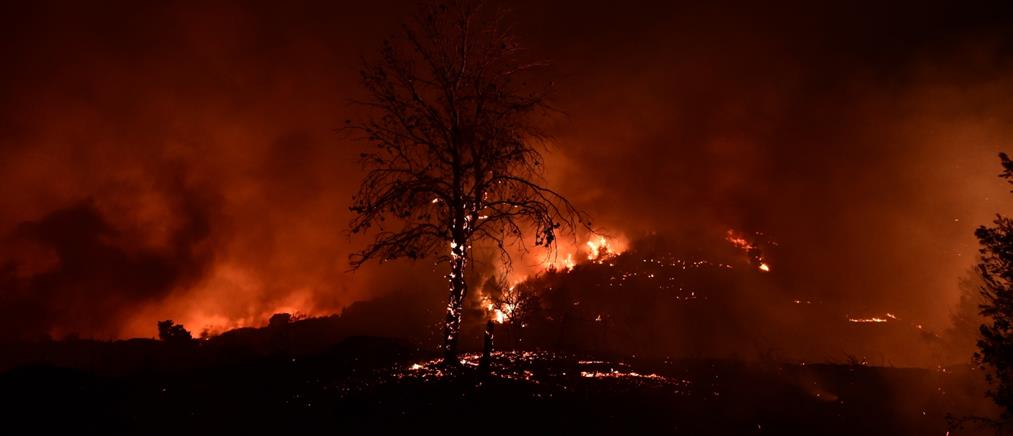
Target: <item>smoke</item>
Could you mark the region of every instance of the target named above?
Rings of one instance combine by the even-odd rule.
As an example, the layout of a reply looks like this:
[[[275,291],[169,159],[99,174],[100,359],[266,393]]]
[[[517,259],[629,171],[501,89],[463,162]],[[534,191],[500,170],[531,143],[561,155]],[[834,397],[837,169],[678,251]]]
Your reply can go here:
[[[1010,141],[1013,85],[1007,15],[993,9],[847,5],[717,6],[521,2],[510,6],[532,58],[552,60],[551,74],[557,79],[554,105],[567,113],[555,126],[548,181],[593,215],[598,228],[634,239],[657,232],[696,250],[710,250],[729,231],[762,232],[779,245],[765,256],[774,268],[767,285],[856,314],[891,312],[941,330],[958,295],[957,279],[975,257],[974,227],[1009,207],[1004,186],[996,180],[996,153]],[[100,10],[82,5],[16,5],[0,13],[0,51],[6,64],[0,80],[0,294],[3,337],[77,334],[98,337],[153,336],[157,319],[174,319],[195,330],[263,324],[272,312],[333,313],[357,302],[399,290],[444,296],[442,269],[429,263],[384,265],[349,274],[346,255],[364,242],[346,238],[347,206],[360,175],[355,159],[361,146],[334,132],[355,110],[348,102],[358,95],[357,66],[413,9],[395,2],[353,5],[241,3],[195,4],[122,2]]]
[[[938,5],[879,7],[819,5],[791,7],[673,7],[648,13],[622,13],[602,7],[577,11],[558,32],[582,41],[583,50],[568,50],[575,41],[544,36],[566,77],[559,90],[573,126],[558,137],[564,155],[555,179],[564,191],[578,193],[583,204],[606,205],[595,210],[600,225],[622,229],[632,237],[651,232],[698,235],[692,245],[704,245],[728,229],[763,232],[780,244],[774,264],[779,287],[840,306],[843,312],[892,311],[939,329],[946,323],[947,306],[957,301],[956,278],[972,263],[977,249],[972,230],[997,212],[1009,210],[1006,188],[994,178],[998,168],[995,154],[1010,142],[1010,40],[1001,13],[994,9],[967,10]]]
[[[164,298],[175,288],[189,285],[203,274],[212,260],[209,242],[209,207],[198,203],[202,200],[199,194],[184,192],[173,200],[180,211],[179,227],[168,232],[155,248],[136,237],[113,227],[102,215],[99,205],[90,200],[51,212],[40,219],[19,224],[4,245],[17,251],[5,254],[10,260],[5,263],[0,301],[3,322],[0,326],[5,335],[29,339],[41,333],[60,335],[84,331],[94,335],[111,336],[118,334],[120,321],[139,305]]]
[[[343,121],[355,82],[356,54],[347,38],[362,27],[332,28],[332,22],[312,20],[335,11],[275,11],[224,4],[216,6],[142,5],[126,2],[102,11],[82,6],[23,6],[5,12],[3,57],[9,61],[2,75],[3,105],[0,109],[0,233],[35,251],[4,245],[5,284],[4,297],[18,303],[3,307],[7,337],[73,334],[102,337],[153,336],[156,319],[176,319],[197,330],[261,323],[273,312],[331,313],[367,295],[353,284],[368,279],[369,271],[352,276],[347,271],[346,205],[357,170],[352,149],[332,129]]]

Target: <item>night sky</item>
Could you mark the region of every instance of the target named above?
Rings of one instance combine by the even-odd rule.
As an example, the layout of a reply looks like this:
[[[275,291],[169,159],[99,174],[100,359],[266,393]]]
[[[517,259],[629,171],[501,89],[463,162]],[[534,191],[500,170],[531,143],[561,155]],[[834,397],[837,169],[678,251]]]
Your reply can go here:
[[[891,312],[944,330],[958,297],[957,280],[972,266],[978,249],[972,231],[999,212],[1012,212],[996,155],[1013,144],[1013,16],[998,3],[826,4],[701,6],[671,2],[522,1],[510,4],[515,27],[531,58],[551,61],[546,74],[555,82],[546,180],[593,216],[598,227],[627,241],[661,233],[696,251],[726,250],[725,231],[761,232],[776,243],[769,280],[787,292],[839,306],[841,313]],[[429,262],[374,265],[349,273],[348,255],[365,242],[348,236],[349,205],[362,174],[356,158],[364,145],[337,130],[359,110],[350,101],[362,95],[357,69],[413,10],[412,2],[212,2],[120,2],[98,8],[90,3],[3,5],[0,15],[0,338],[153,336],[159,319],[176,319],[194,330],[264,324],[272,312],[335,313],[354,302],[404,289],[445,298],[443,269]]]

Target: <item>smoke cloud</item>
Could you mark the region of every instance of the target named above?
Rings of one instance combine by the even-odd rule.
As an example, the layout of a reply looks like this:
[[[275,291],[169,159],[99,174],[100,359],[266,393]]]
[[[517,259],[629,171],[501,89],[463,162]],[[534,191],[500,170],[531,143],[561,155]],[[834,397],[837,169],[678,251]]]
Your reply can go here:
[[[957,280],[975,259],[973,228],[1010,208],[995,156],[1013,136],[1010,14],[989,6],[957,8],[931,5],[726,5],[715,7],[644,3],[620,6],[593,2],[511,3],[517,30],[533,58],[551,60],[556,86],[554,104],[566,114],[554,122],[548,181],[593,215],[598,228],[634,239],[657,232],[695,250],[725,253],[725,231],[762,232],[778,245],[766,254],[775,269],[763,286],[840,307],[841,313],[891,312],[942,330],[958,297]],[[383,265],[348,273],[347,255],[365,241],[347,238],[348,202],[361,174],[355,161],[361,146],[334,131],[355,114],[358,64],[414,9],[397,1],[362,4],[224,2],[211,5],[123,2],[101,11],[82,5],[6,5],[0,16],[0,52],[6,64],[0,80],[0,338],[79,335],[103,338],[154,335],[156,319],[175,319],[196,330],[263,324],[272,312],[329,313],[396,290],[444,295],[441,267],[428,263]]]

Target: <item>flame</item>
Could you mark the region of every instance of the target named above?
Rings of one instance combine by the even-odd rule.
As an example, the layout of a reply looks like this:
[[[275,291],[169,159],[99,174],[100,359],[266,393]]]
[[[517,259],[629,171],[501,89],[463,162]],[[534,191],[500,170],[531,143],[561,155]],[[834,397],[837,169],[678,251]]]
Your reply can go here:
[[[516,300],[509,297],[515,290],[515,286],[510,286],[501,297],[495,299],[479,290],[479,300],[487,315],[489,320],[502,324],[507,322],[514,318],[518,309]],[[584,245],[588,261],[601,264],[614,258],[626,250],[627,241],[623,237],[615,238],[609,238],[599,235],[593,235]],[[531,265],[535,267],[540,266],[546,271],[557,271],[568,272],[577,266],[578,262],[577,254],[582,253],[580,246],[574,246],[559,240],[559,246],[550,251],[540,263]],[[506,282],[516,284],[527,280],[542,271],[519,271],[511,268],[501,267],[497,273],[506,278]],[[563,252],[568,253],[562,257]]]
[[[482,296],[481,298],[484,303],[485,310],[489,315],[491,320],[499,324],[503,324],[509,320],[516,309],[517,304],[511,303],[501,303],[497,305],[489,296]],[[515,287],[511,286],[508,291],[513,291]],[[482,295],[482,291],[480,289],[478,294]]]
[[[598,241],[595,241],[593,238],[586,243],[589,251],[587,257],[589,261],[594,261],[600,256],[604,253],[608,253],[609,249],[608,242],[605,237],[600,237]]]
[[[621,238],[616,238],[610,239],[599,235],[591,237],[584,245],[587,254],[586,256],[588,261],[600,264],[620,254],[624,251],[625,244]],[[551,256],[542,263],[542,267],[547,271],[570,271],[576,266],[577,262],[575,258],[574,252],[580,252],[579,247],[570,247],[567,249],[560,247],[558,252],[568,252],[560,261],[556,255]]]
[[[743,250],[748,250],[753,248],[752,244],[744,238],[736,234],[734,230],[729,229],[727,232],[726,240],[734,246]]]
[[[547,260],[543,265],[546,271],[556,270],[569,271],[573,269],[576,264],[572,253],[570,253],[558,264],[554,261]]]
[[[587,259],[592,262],[601,263],[608,259],[616,256],[622,253],[623,249],[616,246],[615,241],[616,240],[610,241],[604,236],[598,236],[596,240],[594,236],[585,243],[588,248],[588,254]]]
[[[506,320],[508,316],[507,314],[499,309],[494,309],[494,321],[499,324],[503,324]]]
[[[894,321],[899,321],[902,319],[892,312],[886,312],[881,316],[873,316],[865,318],[858,318],[848,317],[847,320],[853,323],[886,323]],[[917,323],[911,322],[909,323],[905,323],[918,330],[924,330],[924,325]]]
[[[492,303],[488,303],[487,307],[492,314],[492,320],[499,324],[503,324],[510,319],[515,309],[516,304],[502,304],[501,307],[495,307]]]
[[[854,323],[884,323],[889,320],[885,318],[875,317],[871,317],[869,318],[848,318],[848,321]]]
[[[734,230],[730,229],[726,232],[726,240],[733,246],[739,249],[747,255],[751,263],[757,267],[757,269],[763,272],[770,272],[772,268],[763,255],[762,250],[756,245],[745,238]]]

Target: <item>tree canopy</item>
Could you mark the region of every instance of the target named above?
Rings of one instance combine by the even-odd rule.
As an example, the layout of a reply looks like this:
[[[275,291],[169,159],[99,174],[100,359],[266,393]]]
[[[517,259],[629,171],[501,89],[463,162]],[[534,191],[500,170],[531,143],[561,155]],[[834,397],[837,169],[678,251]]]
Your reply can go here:
[[[523,79],[544,63],[520,61],[522,51],[501,11],[489,12],[473,2],[429,5],[393,39],[384,41],[378,60],[365,62],[360,75],[369,98],[360,102],[370,115],[363,120],[348,122],[348,129],[360,133],[360,138],[372,147],[360,155],[366,173],[350,209],[355,215],[350,225],[352,233],[369,233],[373,240],[349,259],[355,268],[371,260],[416,259],[432,256],[451,265],[445,356],[449,361],[456,353],[457,330],[466,289],[465,268],[475,242],[486,242],[497,248],[508,264],[512,245],[524,249],[528,236],[535,246],[553,248],[560,232],[574,232],[580,226],[590,226],[585,216],[557,191],[544,186],[544,133],[539,127],[539,116],[547,111],[545,87],[537,87]]]

